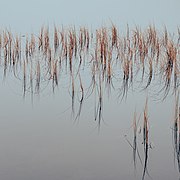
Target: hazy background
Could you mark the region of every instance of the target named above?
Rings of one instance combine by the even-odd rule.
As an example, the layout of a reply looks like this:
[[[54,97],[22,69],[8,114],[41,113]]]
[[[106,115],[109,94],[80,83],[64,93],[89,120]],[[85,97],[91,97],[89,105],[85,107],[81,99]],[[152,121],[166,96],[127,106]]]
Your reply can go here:
[[[42,24],[49,25],[55,24],[60,25],[86,25],[95,27],[98,26],[109,24],[111,23],[111,21],[115,23],[119,26],[124,25],[127,23],[134,25],[144,26],[150,23],[153,23],[161,27],[165,25],[171,30],[177,27],[179,23],[180,15],[179,6],[180,8],[180,0],[124,0],[93,0],[89,1],[85,0],[52,0],[48,1],[42,0],[15,0],[0,0],[0,26],[10,28],[14,31],[19,31],[23,32],[30,31],[36,31]]]

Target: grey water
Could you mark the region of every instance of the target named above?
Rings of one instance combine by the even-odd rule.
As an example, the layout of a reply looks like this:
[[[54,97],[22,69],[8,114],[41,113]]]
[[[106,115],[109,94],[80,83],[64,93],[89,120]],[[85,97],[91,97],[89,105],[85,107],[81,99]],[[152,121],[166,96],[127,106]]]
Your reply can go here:
[[[170,93],[164,100],[159,100],[152,91],[151,88],[147,90],[137,89],[130,89],[126,98],[122,99],[119,96],[119,82],[114,79],[114,88],[109,92],[108,87],[103,86],[103,96],[101,118],[96,117],[98,102],[97,94],[86,95],[80,110],[80,97],[79,90],[75,91],[74,109],[72,111],[72,104],[71,89],[68,83],[68,78],[63,74],[59,80],[59,84],[54,93],[52,92],[52,88],[48,86],[42,90],[39,94],[35,95],[32,102],[30,91],[24,98],[22,84],[21,80],[17,80],[10,74],[1,82],[0,99],[1,114],[0,117],[0,140],[1,144],[0,163],[0,173],[2,179],[20,179],[24,180],[37,179],[119,179],[142,179],[144,168],[145,157],[143,139],[143,113],[145,106],[146,99],[148,98],[148,155],[147,168],[144,179],[176,179],[179,177],[178,164],[174,148],[173,138],[175,101],[175,96]],[[135,110],[137,114],[137,143],[136,162],[133,161],[133,145],[134,139],[133,120]],[[81,69],[81,79],[83,84],[88,84],[88,69]]]
[[[114,87],[109,87],[103,84],[103,95],[101,117],[98,119],[98,91],[91,94],[89,90],[91,82],[91,77],[89,67],[84,66],[81,70],[81,75],[82,83],[85,88],[85,97],[81,105],[80,100],[81,96],[78,84],[75,84],[75,88],[74,111],[72,107],[72,100],[71,87],[69,77],[66,72],[62,73],[57,87],[53,93],[52,86],[46,82],[42,82],[42,88],[40,93],[33,96],[33,101],[30,91],[23,98],[23,84],[21,80],[13,77],[12,72],[8,72],[6,78],[3,77],[3,67],[1,64],[0,71],[0,179],[5,180],[113,180],[121,179],[126,180],[138,180],[143,178],[144,166],[146,157],[145,156],[143,140],[143,113],[146,101],[148,97],[148,148],[147,167],[145,173],[144,179],[164,180],[175,179],[179,180],[178,159],[175,149],[174,138],[174,125],[175,97],[171,90],[167,97],[163,101],[163,93],[157,95],[159,81],[155,80],[155,86],[143,91],[143,86],[138,83],[128,90],[127,97],[121,99],[120,92],[121,85],[118,79],[114,78],[113,83]],[[34,32],[38,32],[43,23],[44,25],[64,24],[65,26],[80,25],[86,25],[93,28],[113,22],[125,27],[128,22],[131,26],[137,25],[143,28],[147,24],[152,23],[161,28],[165,24],[170,32],[175,32],[179,24],[178,20],[180,16],[178,9],[180,4],[178,0],[168,1],[140,1],[135,2],[127,1],[84,1],[44,1],[9,1],[1,1],[0,18],[0,25],[2,29],[7,28],[14,32],[24,34]],[[136,161],[134,164],[133,149],[134,136],[133,123],[134,113],[136,110],[137,116],[137,142]],[[76,81],[79,83],[78,76]]]

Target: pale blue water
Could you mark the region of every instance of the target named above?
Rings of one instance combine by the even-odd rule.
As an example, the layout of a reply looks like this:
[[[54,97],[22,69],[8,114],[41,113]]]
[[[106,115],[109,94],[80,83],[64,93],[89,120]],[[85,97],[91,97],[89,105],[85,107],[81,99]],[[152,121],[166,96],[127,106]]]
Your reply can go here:
[[[98,102],[97,93],[86,97],[83,102],[80,117],[76,118],[80,105],[79,101],[80,95],[77,82],[75,97],[75,112],[73,117],[71,106],[71,88],[68,77],[65,72],[61,76],[58,87],[53,95],[51,83],[46,87],[46,83],[42,84],[45,88],[39,95],[35,95],[33,101],[33,107],[30,93],[29,92],[23,100],[22,81],[14,78],[9,72],[6,80],[3,80],[3,69],[0,68],[0,153],[0,176],[2,180],[91,180],[115,180],[119,179],[128,180],[141,179],[143,172],[143,166],[136,154],[137,166],[135,171],[133,163],[133,150],[128,141],[133,144],[133,116],[135,109],[138,115],[141,114],[141,118],[138,126],[138,130],[143,127],[143,112],[147,95],[148,96],[149,140],[150,146],[148,156],[148,169],[149,177],[146,173],[145,179],[156,179],[160,180],[179,179],[179,174],[177,166],[177,161],[174,155],[172,132],[174,114],[175,98],[170,93],[164,101],[156,101],[159,97],[154,95],[155,86],[144,92],[137,84],[134,91],[129,90],[126,100],[119,98],[119,89],[120,83],[114,78],[115,91],[113,88],[109,94],[106,86],[103,87],[103,103],[101,125],[99,130],[98,120],[94,120],[95,107],[97,107]],[[42,25],[48,25],[51,27],[55,24],[61,26],[62,24],[67,27],[75,25],[76,27],[84,25],[90,28],[94,29],[103,25],[111,25],[111,20],[121,28],[125,28],[128,22],[131,28],[137,25],[141,27],[145,27],[150,23],[154,23],[160,30],[165,24],[170,32],[174,32],[179,24],[180,15],[179,10],[180,3],[178,0],[166,1],[161,0],[157,1],[144,1],[140,0],[135,2],[114,0],[110,1],[62,1],[15,1],[1,1],[0,12],[0,29],[8,28],[13,32],[25,34],[33,32],[37,33]],[[88,72],[86,67],[81,73],[82,82],[86,89],[86,93],[90,83],[90,72]],[[137,135],[139,154],[144,164],[144,157],[142,131]]]

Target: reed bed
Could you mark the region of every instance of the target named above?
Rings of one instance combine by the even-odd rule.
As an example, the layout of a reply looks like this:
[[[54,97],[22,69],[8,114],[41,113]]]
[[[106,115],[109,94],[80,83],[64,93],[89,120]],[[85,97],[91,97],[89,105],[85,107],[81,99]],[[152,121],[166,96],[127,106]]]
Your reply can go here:
[[[151,25],[142,30],[138,27],[131,29],[127,26],[125,32],[119,30],[113,23],[111,27],[101,27],[91,32],[87,27],[73,27],[67,28],[54,26],[52,33],[48,27],[41,27],[39,34],[27,34],[23,36],[20,34],[13,34],[7,30],[0,31],[0,66],[3,79],[6,79],[7,75],[12,75],[16,79],[22,83],[22,96],[25,98],[29,93],[33,102],[34,95],[40,95],[43,90],[48,86],[52,89],[53,94],[60,85],[62,74],[65,74],[71,97],[71,107],[73,115],[76,121],[80,118],[84,102],[87,98],[93,94],[95,95],[95,99],[94,120],[97,122],[99,131],[103,118],[103,99],[105,89],[110,93],[111,89],[118,90],[119,95],[118,97],[122,100],[127,98],[130,89],[148,90],[148,92],[152,92],[163,100],[172,92],[177,96],[175,108],[175,113],[173,133],[174,141],[174,150],[178,165],[179,173],[180,171],[180,149],[179,92],[180,70],[180,28],[174,34],[170,34],[166,28],[162,31],[157,30],[155,26]],[[138,134],[137,130],[138,122],[136,113],[134,113],[133,126],[133,143],[128,142],[131,146],[133,150],[133,158],[134,166],[136,169],[137,155],[143,167],[142,179],[149,175],[147,167],[150,143],[149,142],[148,109],[148,101],[146,101],[145,107],[143,113],[143,139],[144,161],[142,161],[138,149]],[[83,70],[87,70],[87,77],[82,76]],[[75,100],[78,100],[77,113],[75,110],[76,103]]]
[[[35,95],[40,95],[43,90],[51,85],[52,92],[55,93],[57,88],[60,86],[60,82],[62,75],[67,77],[67,84],[69,84],[69,90],[72,100],[72,113],[77,120],[80,116],[84,100],[92,94],[96,94],[95,105],[95,121],[98,121],[99,127],[103,118],[102,116],[103,108],[103,99],[104,91],[108,90],[109,96],[112,89],[118,91],[118,97],[122,100],[127,98],[130,89],[148,90],[163,101],[170,93],[176,94],[179,88],[180,70],[180,32],[179,28],[172,36],[165,27],[162,31],[157,30],[155,26],[150,25],[142,31],[139,27],[131,28],[127,25],[126,31],[121,31],[113,24],[109,27],[101,27],[93,31],[85,27],[71,27],[67,28],[54,26],[53,30],[49,31],[49,27],[42,26],[38,34],[27,34],[22,36],[21,34],[14,34],[7,30],[0,31],[0,65],[4,80],[8,75],[12,75],[17,80],[22,82],[22,96],[25,97],[30,94],[32,102]],[[75,100],[78,100],[79,106],[77,113],[75,113]],[[87,77],[86,78],[81,75],[82,70],[87,69]]]
[[[119,89],[119,96],[123,98],[127,97],[128,92],[131,87],[133,88],[134,84],[140,84],[142,89],[147,89],[153,87],[154,79],[158,79],[158,88],[157,95],[162,94],[162,100],[166,97],[172,89],[175,94],[179,86],[180,40],[180,30],[178,29],[173,37],[165,27],[163,31],[158,31],[155,26],[150,25],[142,31],[138,26],[131,30],[128,25],[125,33],[120,31],[113,23],[111,27],[104,27],[91,31],[85,27],[81,27],[78,29],[74,27],[66,28],[54,26],[54,30],[50,32],[49,27],[42,27],[38,35],[32,34],[23,36],[19,34],[14,35],[9,30],[4,30],[0,32],[0,63],[3,70],[3,76],[5,79],[7,74],[12,72],[16,79],[22,80],[23,88],[23,95],[25,96],[30,88],[36,88],[30,93],[41,93],[41,83],[52,81],[52,89],[54,93],[56,87],[58,87],[61,72],[66,72],[70,78],[70,83],[72,87],[72,98],[73,100],[75,88],[74,83],[84,67],[91,69],[91,76],[93,80],[93,84],[97,84],[108,87],[109,92],[113,86],[113,82],[118,80],[117,89]],[[87,87],[82,87],[82,83],[78,89],[87,89]],[[100,75],[102,83],[98,83]],[[89,82],[89,87],[91,87],[91,82]],[[90,90],[94,91],[95,87]],[[37,84],[34,86],[31,84]]]

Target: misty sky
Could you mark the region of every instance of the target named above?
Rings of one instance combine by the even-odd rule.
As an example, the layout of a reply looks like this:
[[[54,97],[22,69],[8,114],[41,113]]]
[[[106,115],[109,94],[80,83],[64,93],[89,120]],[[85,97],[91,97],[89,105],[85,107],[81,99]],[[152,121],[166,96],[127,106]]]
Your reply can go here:
[[[178,0],[122,0],[57,0],[17,0],[0,0],[1,4],[0,9],[0,24],[1,28],[5,27],[10,28],[15,31],[36,31],[42,25],[53,25],[54,23],[58,25],[83,25],[95,27],[112,23],[111,21],[121,26],[126,24],[135,25],[145,26],[151,23],[153,23],[161,27],[165,25],[171,30],[176,28],[179,25],[180,13],[179,9],[180,5],[180,1]]]

